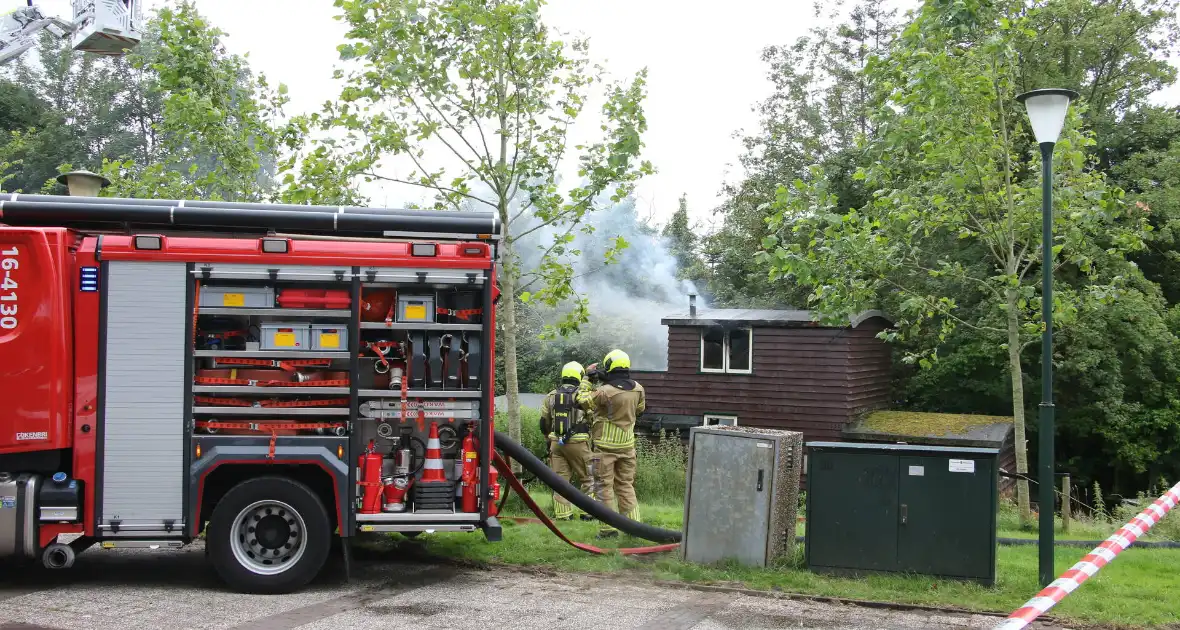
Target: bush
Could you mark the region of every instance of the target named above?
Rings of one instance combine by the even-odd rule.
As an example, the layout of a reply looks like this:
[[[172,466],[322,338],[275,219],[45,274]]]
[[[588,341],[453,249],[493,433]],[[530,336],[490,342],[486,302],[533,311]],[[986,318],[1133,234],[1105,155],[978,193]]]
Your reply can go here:
[[[540,432],[540,414],[539,410],[521,407],[521,434],[522,445],[540,459],[546,462],[547,440]],[[508,434],[508,419],[506,413],[497,410],[494,419],[496,430],[501,433]]]
[[[637,471],[635,485],[637,496],[641,504],[645,502],[664,503],[679,503],[684,500],[686,481],[687,451],[676,432],[668,431],[652,438],[637,435]]]
[[[1161,479],[1158,487],[1152,489],[1150,493],[1140,492],[1134,500],[1127,500],[1113,509],[1113,522],[1120,525],[1128,522],[1144,510],[1169,489],[1168,485]],[[1151,529],[1150,535],[1154,538],[1173,541],[1180,541],[1180,514],[1174,509]]]
[[[684,500],[687,458],[686,449],[675,432],[670,431],[665,434],[651,438],[637,435],[637,466],[635,486],[637,496],[641,504],[645,503],[678,504]],[[522,442],[525,447],[540,459],[548,463],[546,458],[547,446],[545,437],[540,432],[540,411],[522,407],[521,414]],[[507,433],[507,415],[497,411],[495,421],[498,431]]]

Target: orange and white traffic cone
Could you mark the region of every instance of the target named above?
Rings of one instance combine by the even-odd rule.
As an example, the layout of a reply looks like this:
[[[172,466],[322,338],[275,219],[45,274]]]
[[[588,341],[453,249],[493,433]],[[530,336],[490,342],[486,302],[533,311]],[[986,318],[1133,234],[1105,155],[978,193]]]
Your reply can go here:
[[[455,492],[455,482],[446,479],[441,454],[441,449],[438,433],[438,424],[432,421],[430,428],[421,478],[412,487],[415,512],[432,513],[453,512],[456,499]]]
[[[430,430],[428,438],[423,471],[421,481],[426,483],[435,482],[447,482],[443,467],[443,463],[441,455],[441,447],[438,432],[438,426],[437,422],[432,422],[430,426]]]

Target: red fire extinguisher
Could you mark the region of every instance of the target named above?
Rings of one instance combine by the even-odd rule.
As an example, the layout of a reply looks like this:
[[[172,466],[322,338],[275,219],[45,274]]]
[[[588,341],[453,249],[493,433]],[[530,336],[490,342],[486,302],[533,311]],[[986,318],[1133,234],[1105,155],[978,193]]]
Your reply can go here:
[[[492,492],[492,498],[488,506],[488,512],[489,516],[496,516],[498,513],[498,506],[501,494],[498,482],[498,470],[493,466],[489,468],[489,482]]]
[[[381,501],[383,489],[381,475],[383,457],[376,452],[375,443],[372,439],[366,450],[358,459],[358,464],[361,474],[358,484],[364,487],[360,513],[367,514],[376,514],[381,513]]]
[[[478,511],[477,491],[478,487],[478,456],[473,436],[474,430],[469,425],[467,434],[462,443],[461,451],[462,455],[462,463],[461,480],[462,488],[461,507],[463,512],[473,513]]]

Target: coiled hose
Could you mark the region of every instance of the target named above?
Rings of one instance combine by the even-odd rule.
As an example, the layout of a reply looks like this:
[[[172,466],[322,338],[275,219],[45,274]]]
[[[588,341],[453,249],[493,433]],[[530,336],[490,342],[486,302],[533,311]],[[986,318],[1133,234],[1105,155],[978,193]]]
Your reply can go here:
[[[604,523],[638,538],[654,542],[667,543],[681,542],[682,532],[660,528],[632,520],[612,510],[602,503],[583,493],[548,467],[529,450],[506,435],[495,431],[494,444],[496,448],[517,461],[540,481],[579,508]]]

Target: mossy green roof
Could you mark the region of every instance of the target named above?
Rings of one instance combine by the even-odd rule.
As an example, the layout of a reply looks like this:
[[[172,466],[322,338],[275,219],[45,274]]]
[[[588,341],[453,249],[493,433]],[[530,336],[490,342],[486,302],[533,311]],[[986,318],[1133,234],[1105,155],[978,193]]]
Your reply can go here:
[[[973,414],[957,414],[882,410],[868,413],[844,432],[851,437],[884,439],[888,438],[900,441],[921,442],[930,440],[955,442],[999,445],[1003,442],[1013,427],[1013,418],[1008,416],[993,416]]]

